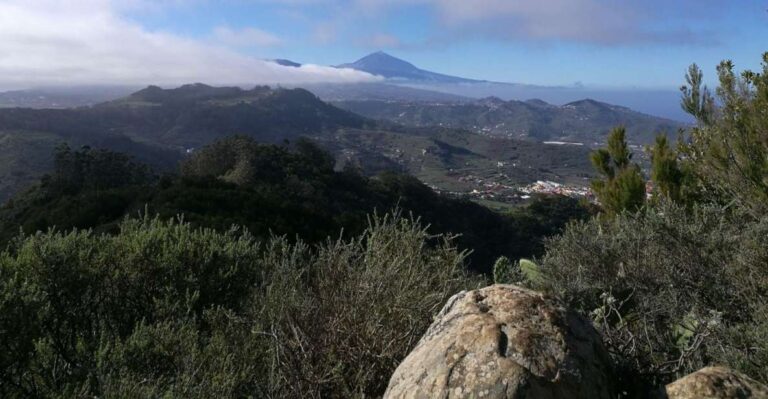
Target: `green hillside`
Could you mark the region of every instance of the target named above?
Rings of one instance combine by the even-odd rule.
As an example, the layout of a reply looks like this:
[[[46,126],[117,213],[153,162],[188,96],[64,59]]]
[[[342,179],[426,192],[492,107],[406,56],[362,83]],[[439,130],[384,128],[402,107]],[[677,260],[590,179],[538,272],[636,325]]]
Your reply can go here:
[[[461,130],[431,128],[402,132],[345,129],[337,132],[327,145],[339,154],[339,158],[363,165],[364,169],[374,169],[382,162],[408,172],[428,184],[449,191],[470,191],[481,186],[466,179],[474,175],[486,181],[515,185],[525,184],[539,180],[550,180],[585,185],[592,174],[588,159],[589,149],[584,147],[549,145],[533,142],[484,136]],[[370,162],[375,162],[372,167],[364,168]],[[378,158],[369,154],[378,154]]]
[[[472,102],[450,102],[446,101],[420,102],[396,101],[339,101],[333,103],[342,108],[373,119],[386,120],[409,126],[435,126],[467,129],[480,134],[502,137],[540,141],[573,141],[587,144],[602,143],[611,128],[618,125],[626,125],[630,141],[637,144],[650,144],[658,132],[675,135],[678,129],[684,127],[682,123],[633,111],[627,108],[587,99],[557,106],[539,100],[519,101],[504,101],[497,98],[487,98]]]
[[[90,107],[70,109],[0,109],[0,135],[8,138],[0,143],[0,149],[5,157],[0,164],[0,202],[29,185],[51,169],[49,154],[58,143],[66,143],[73,147],[87,146],[109,149],[129,154],[161,171],[173,170],[180,159],[199,148],[218,139],[237,134],[251,137],[262,143],[281,143],[307,137],[320,142],[338,156],[340,168],[349,159],[371,175],[390,169],[409,171],[427,183],[448,190],[455,190],[456,170],[461,174],[478,173],[488,176],[499,173],[498,162],[517,163],[514,169],[502,170],[506,181],[523,184],[542,177],[571,181],[588,172],[583,149],[566,148],[555,150],[547,146],[492,139],[465,131],[448,132],[441,129],[416,129],[385,122],[376,122],[327,104],[304,89],[273,89],[261,86],[248,90],[232,87],[215,87],[199,84],[192,84],[169,90],[151,86],[124,98]],[[411,156],[406,163],[395,150],[404,148]]]

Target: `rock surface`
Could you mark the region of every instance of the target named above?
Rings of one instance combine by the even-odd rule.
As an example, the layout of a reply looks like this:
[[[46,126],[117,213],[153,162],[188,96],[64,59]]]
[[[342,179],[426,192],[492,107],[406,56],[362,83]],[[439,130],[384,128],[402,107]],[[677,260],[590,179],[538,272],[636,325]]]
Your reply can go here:
[[[740,399],[755,398],[768,398],[768,387],[740,373],[724,367],[707,367],[686,376],[666,386],[666,394],[669,399],[717,399],[736,398]]]
[[[489,398],[602,398],[615,397],[609,358],[597,333],[588,322],[560,307],[558,303],[539,293],[511,285],[495,285],[481,289],[457,294],[449,300],[427,332],[414,349],[399,366],[391,377],[385,398],[441,398],[456,397]]]

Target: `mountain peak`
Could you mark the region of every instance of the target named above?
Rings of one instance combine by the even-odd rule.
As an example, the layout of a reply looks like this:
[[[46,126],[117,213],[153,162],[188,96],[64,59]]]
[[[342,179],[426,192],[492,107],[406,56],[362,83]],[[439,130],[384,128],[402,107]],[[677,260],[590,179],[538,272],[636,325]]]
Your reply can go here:
[[[297,68],[302,66],[302,64],[286,59],[275,59],[271,61],[279,65],[291,67],[295,67]]]
[[[216,99],[229,99],[248,96],[256,96],[270,91],[269,87],[255,87],[251,90],[244,90],[238,87],[215,87],[200,83],[184,84],[179,87],[171,89],[166,89],[156,86],[149,86],[128,96],[128,100],[160,104],[172,102],[194,102],[211,100]]]
[[[534,99],[529,99],[525,101],[528,104],[541,107],[550,107],[553,105],[542,100],[537,98],[532,98]]]
[[[629,112],[633,111],[628,108],[621,106],[606,103],[596,100],[589,98],[571,102],[564,105],[562,107],[575,108],[580,108],[603,109],[601,110],[609,109],[613,111],[622,112]]]
[[[498,97],[494,96],[489,96],[478,100],[478,103],[488,106],[498,106],[506,104],[506,101],[505,101]]]
[[[392,56],[384,51],[380,50],[369,54],[368,55],[361,58],[362,59],[373,57],[390,58],[396,59],[402,61],[396,57]]]
[[[578,107],[600,107],[600,108],[609,106],[609,104],[603,103],[599,101],[589,98],[573,101],[563,105],[563,107],[569,107],[573,108]]]
[[[419,68],[409,62],[396,57],[382,51],[378,51],[367,55],[352,63],[338,65],[339,68],[349,68],[381,76],[388,79],[420,81],[418,82],[461,83],[478,82],[473,80],[431,72]]]
[[[413,73],[420,70],[412,64],[408,62],[388,54],[382,51],[379,51],[365,56],[361,58],[353,63],[343,65],[345,66],[368,71],[378,71],[373,73],[386,77],[395,77],[405,73]]]

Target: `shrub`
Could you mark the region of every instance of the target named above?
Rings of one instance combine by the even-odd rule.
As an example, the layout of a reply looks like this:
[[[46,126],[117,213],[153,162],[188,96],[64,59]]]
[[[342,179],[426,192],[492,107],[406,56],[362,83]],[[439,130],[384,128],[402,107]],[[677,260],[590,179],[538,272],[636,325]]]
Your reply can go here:
[[[291,397],[335,397],[374,396],[383,394],[391,373],[417,342],[447,299],[457,291],[477,283],[461,274],[462,255],[451,248],[448,241],[443,241],[434,249],[425,248],[426,232],[408,220],[386,217],[373,220],[371,227],[363,236],[350,242],[336,241],[323,246],[309,262],[299,263],[297,257],[285,257],[292,262],[281,262],[269,286],[258,295],[253,313],[262,315],[256,318],[270,322],[263,327],[273,337],[279,361],[275,366],[281,382],[272,388]]]
[[[123,222],[117,235],[98,235],[89,231],[49,232],[18,238],[0,257],[0,397],[61,397],[84,396],[127,397],[311,397],[381,395],[391,372],[421,336],[449,295],[478,282],[462,273],[464,257],[446,238],[428,236],[416,221],[397,216],[373,217],[366,232],[353,240],[330,240],[317,248],[276,237],[261,245],[247,233],[233,229],[225,233],[195,228],[184,222],[146,219]],[[427,245],[426,240],[437,240],[437,244]]]
[[[495,262],[493,266],[493,282],[496,284],[511,284],[515,282],[516,273],[514,273],[514,266],[510,260],[507,257],[503,256],[498,258]]]
[[[541,287],[562,297],[566,302],[594,320],[623,374],[635,382],[657,384],[714,362],[724,362],[765,381],[766,358],[762,338],[768,331],[764,322],[765,296],[768,291],[767,251],[764,244],[768,218],[752,223],[743,214],[727,213],[717,206],[698,206],[689,211],[678,206],[663,202],[655,209],[648,209],[635,214],[621,214],[612,219],[598,219],[570,225],[562,235],[548,241],[546,254],[543,258]]]

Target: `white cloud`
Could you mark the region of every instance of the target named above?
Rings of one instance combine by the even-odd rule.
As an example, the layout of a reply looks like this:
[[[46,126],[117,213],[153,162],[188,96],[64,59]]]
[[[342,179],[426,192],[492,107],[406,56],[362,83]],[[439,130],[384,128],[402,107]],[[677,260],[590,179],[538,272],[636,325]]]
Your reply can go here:
[[[472,26],[488,33],[511,37],[523,37],[544,40],[574,40],[603,43],[623,40],[636,33],[631,8],[623,5],[617,7],[599,0],[550,0],[534,2],[495,0],[477,0],[470,2],[459,0],[439,0],[437,3],[442,21],[449,26]]]
[[[465,38],[479,36],[502,40],[559,41],[607,45],[615,45],[646,42],[688,44],[712,39],[679,27],[692,14],[689,10],[697,8],[708,0],[682,0],[676,7],[663,0],[654,0],[617,2],[613,0],[388,0],[351,0],[360,14],[381,18],[381,13],[394,12],[401,7],[411,5],[427,6],[433,10],[437,24],[433,33],[436,37]],[[672,22],[666,26],[656,24],[660,21]]]
[[[378,79],[362,72],[309,65],[298,68],[285,67],[236,52],[228,48],[159,31],[150,31],[121,17],[116,11],[117,7],[140,5],[145,0],[5,0],[0,0],[0,88],[8,88],[51,85],[102,84],[167,85],[200,82],[215,84],[297,83],[364,81]],[[251,31],[233,31],[230,38],[254,40],[259,35]]]
[[[227,26],[221,26],[214,29],[213,33],[213,37],[216,42],[233,47],[268,47],[281,45],[283,41],[281,38],[269,32],[257,28],[249,27],[237,30],[231,28]]]

